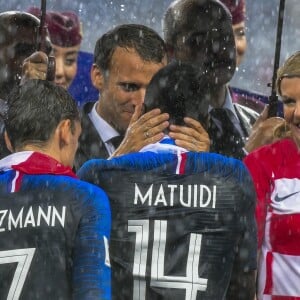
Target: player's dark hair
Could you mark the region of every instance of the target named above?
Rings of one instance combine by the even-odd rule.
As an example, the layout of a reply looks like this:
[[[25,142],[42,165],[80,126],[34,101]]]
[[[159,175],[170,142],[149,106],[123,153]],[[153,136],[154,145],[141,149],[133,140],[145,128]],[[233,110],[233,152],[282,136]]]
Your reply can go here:
[[[132,48],[136,51],[143,60],[150,62],[160,63],[166,55],[166,50],[164,41],[159,35],[159,34],[152,29],[146,26],[138,24],[123,24],[112,29],[103,35],[97,40],[94,51],[94,62],[98,67],[104,71],[107,71],[110,67],[111,58],[116,48],[119,47],[127,49]]]
[[[67,119],[71,119],[72,130],[75,129],[74,121],[80,121],[79,112],[76,103],[70,94],[63,88],[48,81],[32,79],[27,81],[22,86],[16,86],[9,95],[7,103],[7,111],[5,115],[5,127],[13,148],[14,149],[30,144],[42,145],[48,141],[58,125],[60,121]]]
[[[190,117],[199,120],[206,129],[207,123],[209,100],[209,87],[205,75],[200,73],[198,69],[189,64],[174,61],[161,69],[154,75],[147,88],[144,103],[146,112],[157,107],[164,113],[168,113],[170,116],[169,122],[173,124],[180,125],[184,124],[183,117]]]

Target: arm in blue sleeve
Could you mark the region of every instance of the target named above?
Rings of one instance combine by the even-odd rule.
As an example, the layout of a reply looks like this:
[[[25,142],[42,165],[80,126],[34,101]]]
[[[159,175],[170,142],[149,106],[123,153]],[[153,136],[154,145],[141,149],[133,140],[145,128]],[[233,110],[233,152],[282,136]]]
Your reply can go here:
[[[243,180],[241,184],[241,192],[240,205],[241,209],[239,213],[240,222],[239,226],[242,230],[242,236],[238,248],[238,252],[236,256],[231,276],[230,286],[229,286],[226,299],[235,300],[253,300],[255,295],[255,280],[257,264],[257,228],[255,218],[255,190],[250,176],[248,172],[245,172],[243,176]]]
[[[109,201],[105,193],[99,188],[92,186],[88,190],[93,192],[89,194],[87,200],[84,204],[84,212],[80,221],[76,237],[74,250],[73,281],[73,299],[78,299],[82,300],[91,299],[100,299],[111,300],[111,271],[109,257],[109,242],[111,226],[111,215]]]

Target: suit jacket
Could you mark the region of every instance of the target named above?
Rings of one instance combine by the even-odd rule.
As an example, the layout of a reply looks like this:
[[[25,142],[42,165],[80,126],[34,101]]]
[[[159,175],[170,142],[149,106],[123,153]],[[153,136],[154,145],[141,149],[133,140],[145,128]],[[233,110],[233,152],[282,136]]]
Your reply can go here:
[[[237,116],[241,125],[243,133],[242,137],[237,129],[234,129],[232,133],[230,130],[230,133],[226,132],[220,135],[220,132],[213,126],[213,122],[211,122],[208,132],[211,140],[211,144],[210,151],[239,159],[243,159],[247,153],[244,150],[244,146],[246,141],[250,134],[253,125],[257,119],[259,115],[256,111],[246,106],[237,103],[233,103],[234,108]]]
[[[244,133],[244,137],[248,138],[249,136],[253,125],[259,116],[259,114],[254,110],[246,106],[236,103],[233,104],[236,113],[240,122],[242,129]]]
[[[81,135],[79,139],[79,146],[75,158],[74,166],[77,171],[81,165],[85,162],[90,159],[97,158],[103,158],[105,159],[109,157],[109,154],[105,146],[105,144],[102,140],[99,134],[88,115],[93,108],[95,102],[87,102],[83,107],[81,114],[81,119],[82,131]]]

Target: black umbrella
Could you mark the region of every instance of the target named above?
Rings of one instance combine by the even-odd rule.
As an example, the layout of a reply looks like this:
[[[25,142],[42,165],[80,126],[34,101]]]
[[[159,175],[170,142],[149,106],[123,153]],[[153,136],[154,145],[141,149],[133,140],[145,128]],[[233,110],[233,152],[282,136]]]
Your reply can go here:
[[[47,34],[46,13],[46,0],[41,0],[40,24],[38,33],[37,44],[37,50],[40,51],[46,51],[46,38]],[[56,65],[54,56],[48,56],[48,67],[47,72],[46,79],[50,81],[54,81],[55,77],[55,71]]]
[[[269,96],[269,112],[268,117],[272,117],[277,116],[278,108],[278,97],[276,91],[276,84],[277,72],[279,65],[280,60],[281,40],[282,33],[283,23],[285,4],[285,0],[280,0],[278,17],[277,30],[276,42],[275,51],[274,65],[272,81],[271,86],[272,90],[271,92],[271,96]]]

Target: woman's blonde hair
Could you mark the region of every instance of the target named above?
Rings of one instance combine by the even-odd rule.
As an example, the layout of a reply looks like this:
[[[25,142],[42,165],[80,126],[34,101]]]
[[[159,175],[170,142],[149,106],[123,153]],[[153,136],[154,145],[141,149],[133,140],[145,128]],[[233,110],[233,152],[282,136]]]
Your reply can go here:
[[[281,82],[283,78],[285,78],[300,77],[300,51],[297,51],[288,58],[278,70],[277,73],[276,87],[278,95],[282,95],[281,92]],[[279,125],[275,127],[273,133],[274,137],[279,139],[282,138],[287,137],[291,137],[291,133],[289,125],[285,122],[284,123]]]
[[[291,131],[289,125],[284,121],[283,123],[276,126],[275,127],[273,131],[274,142],[276,140],[277,140],[288,137],[291,137]]]
[[[288,77],[300,77],[300,51],[297,51],[289,57],[279,69],[278,68],[277,75],[276,86],[277,92],[280,96],[281,94],[281,82],[283,78]]]

